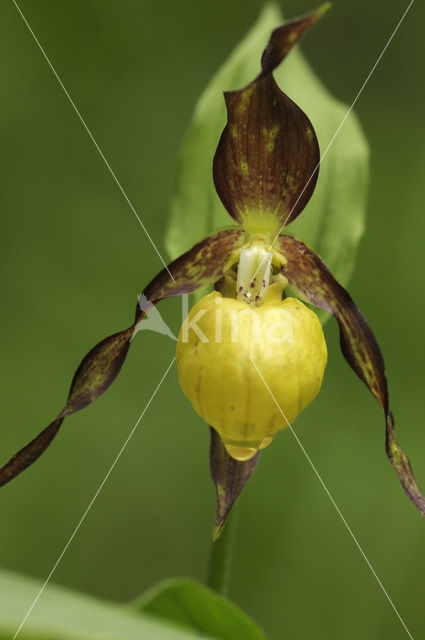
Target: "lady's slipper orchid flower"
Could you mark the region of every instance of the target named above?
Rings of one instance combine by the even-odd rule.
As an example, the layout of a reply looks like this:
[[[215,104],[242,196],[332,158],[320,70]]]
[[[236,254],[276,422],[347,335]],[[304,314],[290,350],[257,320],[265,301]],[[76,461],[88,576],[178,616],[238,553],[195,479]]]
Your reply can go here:
[[[137,305],[135,321],[126,329],[107,337],[89,352],[76,371],[65,406],[56,418],[33,440],[0,469],[0,485],[8,482],[36,460],[50,444],[65,418],[93,402],[107,389],[120,371],[133,337],[151,307],[167,297],[190,293],[215,284],[216,291],[207,295],[196,304],[182,327],[176,349],[180,384],[196,410],[212,427],[211,469],[217,492],[216,536],[220,531],[233,503],[255,467],[260,449],[268,445],[278,429],[286,427],[320,390],[327,355],[322,329],[316,315],[299,300],[285,297],[284,290],[287,283],[301,299],[334,315],[339,325],[342,351],[347,361],[375,397],[385,413],[387,454],[407,495],[424,516],[425,499],[418,488],[407,457],[395,438],[393,417],[389,407],[387,384],[382,354],[370,328],[348,293],[334,278],[322,260],[305,242],[281,231],[299,215],[313,194],[320,162],[318,142],[311,122],[303,112],[276,84],[273,73],[302,35],[324,12],[324,8],[274,29],[261,60],[261,73],[244,89],[225,93],[228,119],[214,158],[213,172],[216,191],[238,227],[219,231],[202,240],[159,273],[142,292],[144,304]]]

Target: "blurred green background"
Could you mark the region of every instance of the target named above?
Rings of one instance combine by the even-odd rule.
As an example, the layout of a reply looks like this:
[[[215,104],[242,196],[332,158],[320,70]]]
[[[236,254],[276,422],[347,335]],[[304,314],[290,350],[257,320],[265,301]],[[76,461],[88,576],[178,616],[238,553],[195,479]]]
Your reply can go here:
[[[41,430],[61,409],[72,375],[82,356],[100,339],[131,324],[137,295],[162,265],[35,44],[12,2],[1,2],[0,76],[3,97],[0,104],[1,152],[1,424],[0,451],[2,463]],[[22,9],[160,251],[166,256],[163,242],[179,147],[198,95],[259,14],[261,0],[171,1],[21,1]],[[424,89],[419,70],[423,54],[423,5],[415,3],[358,102],[357,110],[371,147],[371,180],[367,229],[350,290],[375,331],[385,356],[399,440],[410,456],[419,483],[425,488],[425,433],[423,428],[424,338],[423,199]],[[264,453],[259,466],[241,498],[230,596],[258,620],[272,638],[398,639],[407,635],[289,431],[281,433]],[[125,602],[165,576],[183,575],[204,579],[214,507],[214,494],[208,468],[209,434],[179,389],[173,368],[54,575],[54,581],[100,596]],[[326,328],[330,357],[322,393],[297,421],[297,433],[414,637],[424,636],[425,522],[403,494],[384,452],[384,419],[371,396],[342,360],[333,321]],[[0,491],[0,566],[45,579],[173,356],[175,344],[163,335],[140,333],[123,370],[109,392],[90,408],[68,419],[53,445],[38,463]],[[363,0],[335,0],[332,10],[301,44],[317,74],[338,99],[351,103],[408,4],[399,0],[372,4]],[[179,327],[180,301],[163,302],[161,312],[176,333]],[[289,18],[314,8],[308,0],[288,0],[283,8]]]

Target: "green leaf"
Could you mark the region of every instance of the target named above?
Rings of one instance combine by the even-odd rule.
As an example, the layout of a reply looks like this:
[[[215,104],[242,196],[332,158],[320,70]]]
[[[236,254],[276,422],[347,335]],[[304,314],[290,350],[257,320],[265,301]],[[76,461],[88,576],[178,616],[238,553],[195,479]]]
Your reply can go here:
[[[260,58],[272,30],[284,22],[279,10],[275,5],[266,5],[257,22],[213,78],[198,102],[182,148],[179,164],[176,191],[171,204],[171,216],[165,245],[173,259],[208,233],[229,223],[230,219],[215,191],[212,178],[211,163],[222,131],[226,123],[226,114],[223,91],[239,89],[253,80],[260,71]],[[339,281],[346,284],[353,269],[357,246],[364,229],[365,207],[368,167],[368,147],[356,116],[351,112],[334,139],[321,165],[316,189],[304,212],[288,227],[288,231],[306,239],[323,258]],[[312,70],[297,45],[274,75],[278,85],[310,118],[318,137],[321,153],[325,152],[348,110],[347,106],[334,99]],[[320,23],[313,28],[320,29]]]
[[[200,635],[180,626],[176,630],[171,624],[121,605],[100,601],[89,596],[75,593],[67,589],[49,584],[37,602],[19,634],[19,640],[140,640],[144,639],[155,640],[192,640]],[[42,586],[40,582],[29,578],[2,571],[0,575],[0,640],[11,640]],[[214,635],[202,635],[205,640],[214,640]]]
[[[183,627],[197,631],[204,638],[206,633],[212,634],[216,638],[222,640],[266,640],[266,637],[253,621],[236,606],[226,598],[218,594],[201,584],[187,578],[178,578],[163,581],[148,591],[143,597],[138,606],[143,611],[179,624]]]

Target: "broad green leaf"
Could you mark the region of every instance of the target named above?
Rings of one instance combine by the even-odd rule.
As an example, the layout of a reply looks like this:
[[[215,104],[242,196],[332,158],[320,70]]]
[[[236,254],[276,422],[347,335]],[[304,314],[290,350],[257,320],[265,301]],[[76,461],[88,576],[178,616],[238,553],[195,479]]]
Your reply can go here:
[[[266,637],[253,621],[228,599],[218,594],[201,584],[186,578],[178,578],[163,581],[148,591],[142,598],[138,606],[142,611],[179,624],[182,628],[186,628],[198,632],[200,637],[207,633],[221,640],[266,640]]]
[[[64,588],[49,584],[37,602],[19,634],[19,640],[178,640],[193,640],[201,636],[180,626],[175,628],[169,623],[123,606],[97,600],[89,596],[76,593]],[[32,579],[7,572],[0,571],[0,640],[11,640],[43,584]],[[205,640],[214,640],[214,635],[202,635]]]
[[[355,113],[351,113],[333,139],[349,108],[333,98],[312,70],[297,45],[275,73],[276,80],[281,89],[303,109],[312,122],[318,137],[321,153],[327,152],[321,165],[316,189],[306,208],[286,230],[305,239],[323,258],[337,279],[344,284],[348,281],[354,265],[357,246],[364,229],[365,205],[368,169],[368,147]],[[221,134],[226,122],[226,115],[223,91],[239,89],[254,79],[260,70],[261,55],[273,29],[285,21],[276,5],[266,5],[255,25],[213,78],[198,102],[182,148],[179,164],[176,191],[171,204],[171,216],[166,241],[167,249],[173,259],[208,233],[232,222],[215,192],[212,178],[211,163]],[[320,22],[314,28],[320,30]]]

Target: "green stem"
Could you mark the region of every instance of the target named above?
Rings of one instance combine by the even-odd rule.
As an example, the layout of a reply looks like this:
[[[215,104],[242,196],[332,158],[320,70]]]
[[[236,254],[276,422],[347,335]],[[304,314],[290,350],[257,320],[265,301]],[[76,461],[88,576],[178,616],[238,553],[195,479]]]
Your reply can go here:
[[[227,521],[219,538],[211,543],[207,577],[207,585],[221,595],[227,595],[229,587],[231,568],[232,554],[233,550],[236,526],[236,514],[234,509],[232,514],[228,517]]]

